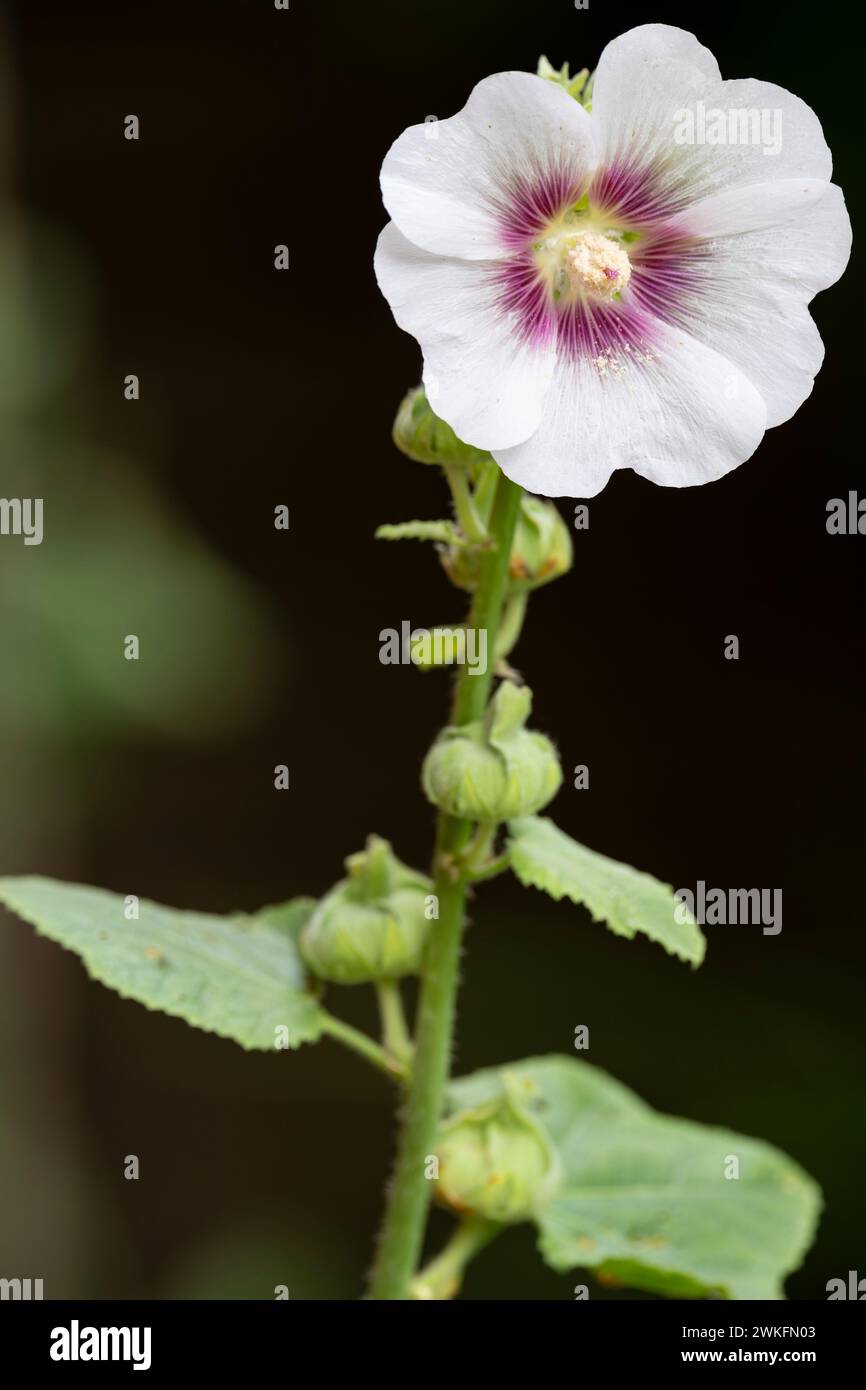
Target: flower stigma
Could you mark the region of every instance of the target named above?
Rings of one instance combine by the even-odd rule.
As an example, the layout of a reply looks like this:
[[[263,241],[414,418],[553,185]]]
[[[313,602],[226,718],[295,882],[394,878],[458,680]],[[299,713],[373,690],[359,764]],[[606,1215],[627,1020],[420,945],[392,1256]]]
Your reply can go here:
[[[616,230],[588,228],[576,230],[571,219],[564,219],[562,223],[549,229],[547,234],[533,245],[535,263],[554,300],[570,302],[582,298],[598,302],[618,299],[629,283],[631,276],[631,265],[624,237]]]

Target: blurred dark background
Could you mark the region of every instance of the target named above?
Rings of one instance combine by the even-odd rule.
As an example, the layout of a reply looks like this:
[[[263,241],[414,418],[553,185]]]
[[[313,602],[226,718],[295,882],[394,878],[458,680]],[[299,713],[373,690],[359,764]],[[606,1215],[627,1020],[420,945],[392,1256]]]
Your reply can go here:
[[[418,763],[445,715],[449,678],[379,664],[380,628],[456,619],[462,609],[428,547],[373,542],[378,522],[441,515],[445,499],[435,470],[409,464],[389,443],[395,404],[421,371],[417,346],[396,328],[372,278],[380,159],[405,125],[457,111],[482,75],[548,58],[592,67],[610,37],[648,19],[695,28],[729,77],[757,76],[794,90],[819,112],[856,225],[862,182],[860,59],[841,4],[591,6],[579,13],[568,0],[438,0],[432,5],[291,2],[110,4],[19,1],[3,6],[0,279],[0,442],[4,496],[45,496],[45,544],[0,546],[0,870],[67,877],[181,906],[226,911],[326,890],[371,829],[420,867],[429,859],[433,817],[418,788]],[[535,724],[557,738],[565,768],[589,764],[590,791],[561,790],[553,813],[575,837],[675,884],[784,888],[784,931],[774,938],[753,927],[710,927],[708,961],[696,974],[647,942],[616,939],[580,912],[500,879],[478,895],[464,970],[456,1067],[460,1071],[549,1051],[569,1053],[576,1024],[590,1025],[590,1058],[661,1109],[759,1135],[785,1148],[822,1182],[827,1204],[816,1245],[787,1288],[794,1299],[824,1299],[826,1280],[863,1267],[863,696],[862,537],[827,536],[826,500],[861,488],[861,286],[856,262],[813,307],[829,353],[811,398],[739,471],[700,490],[668,491],[623,472],[592,503],[571,576],[537,595],[515,660],[536,691]],[[281,1282],[298,1298],[356,1297],[363,1285],[393,1146],[392,1097],[385,1082],[328,1042],[295,1054],[251,1055],[91,985],[77,960],[4,917],[0,939],[0,1249],[4,1273],[44,1278],[46,1297],[266,1297]],[[479,1259],[465,1286],[469,1298],[571,1298],[575,1279],[546,1272],[520,1228]],[[366,990],[338,990],[330,1005],[362,1027],[375,1022]],[[124,634],[140,634],[142,660],[122,660]],[[291,792],[273,791],[274,764],[291,766]],[[291,271],[273,270],[273,247],[290,245]],[[740,635],[740,662],[721,657],[726,634]],[[277,503],[291,507],[290,532],[272,528]],[[123,1180],[123,1157],[140,1156],[141,1180]],[[126,374],[140,375],[141,400],[123,400]],[[122,138],[126,114],[140,116],[140,141]]]

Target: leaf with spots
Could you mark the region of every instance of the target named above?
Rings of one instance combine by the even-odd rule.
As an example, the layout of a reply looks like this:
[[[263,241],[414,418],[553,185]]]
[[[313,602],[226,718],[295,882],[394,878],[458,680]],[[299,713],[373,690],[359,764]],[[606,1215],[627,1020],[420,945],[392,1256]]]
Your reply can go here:
[[[450,1105],[453,1110],[474,1107],[505,1093],[506,1082],[548,1132],[562,1167],[558,1186],[535,1215],[542,1257],[555,1269],[592,1268],[602,1280],[673,1297],[715,1296],[731,1299],[783,1299],[783,1278],[800,1264],[814,1233],[822,1201],[816,1183],[792,1160],[769,1144],[731,1132],[657,1114],[633,1093],[600,1070],[578,1059],[552,1056],[527,1060],[506,1068],[483,1070],[451,1084]]]
[[[89,975],[129,999],[180,1018],[194,1026],[232,1040],[249,1049],[274,1049],[277,1039],[291,1047],[319,1039],[324,1014],[315,998],[306,991],[306,973],[295,942],[315,903],[303,898],[253,914],[218,915],[173,909],[140,899],[137,919],[126,917],[127,898],[104,890],[35,877],[0,877],[0,902],[35,927],[37,931],[80,955]]]

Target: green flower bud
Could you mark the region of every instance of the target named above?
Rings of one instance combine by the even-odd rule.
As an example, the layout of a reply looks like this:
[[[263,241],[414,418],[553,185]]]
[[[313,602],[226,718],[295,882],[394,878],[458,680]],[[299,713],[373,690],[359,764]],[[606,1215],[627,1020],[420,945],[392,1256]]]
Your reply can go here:
[[[302,957],[314,975],[333,983],[348,985],[402,977],[419,971],[430,925],[426,915],[426,897],[434,891],[431,880],[402,864],[394,855],[389,842],[370,835],[365,850],[345,859],[348,877],[340,881],[320,901],[300,935],[299,946]]]
[[[588,69],[583,69],[571,77],[567,61],[560,69],[556,69],[543,54],[538,60],[537,75],[562,87],[566,92],[589,110],[591,110],[592,81]]]
[[[556,750],[544,735],[524,729],[531,708],[532,694],[528,688],[503,680],[482,720],[462,726],[445,728],[431,747],[422,768],[422,783],[427,799],[453,816],[474,821],[498,823],[519,816],[534,814],[549,802],[560,788],[562,775]]]
[[[465,662],[467,649],[467,640],[465,626],[460,624],[449,627],[440,626],[418,632],[414,635],[410,650],[410,659],[419,670],[426,671]]]
[[[470,1211],[491,1220],[512,1224],[527,1220],[552,1196],[559,1176],[559,1165],[549,1137],[521,1102],[515,1080],[506,1076],[506,1095],[472,1109],[458,1113],[442,1124],[436,1150],[439,1177],[436,1192],[440,1200],[460,1212]]]
[[[512,588],[535,589],[564,573],[572,566],[573,551],[570,533],[555,504],[525,493],[522,498],[509,562],[508,581]],[[472,592],[477,585],[480,568],[480,553],[472,547],[452,545],[442,553],[442,563],[453,584]]]
[[[570,533],[555,504],[533,496],[523,496],[509,563],[509,578],[512,586],[533,589],[549,582],[567,571],[571,567],[573,555]]]
[[[489,459],[489,454],[461,441],[448,424],[435,415],[429,404],[423,386],[409,390],[399,407],[393,429],[393,439],[398,448],[411,459],[424,463],[467,466]]]

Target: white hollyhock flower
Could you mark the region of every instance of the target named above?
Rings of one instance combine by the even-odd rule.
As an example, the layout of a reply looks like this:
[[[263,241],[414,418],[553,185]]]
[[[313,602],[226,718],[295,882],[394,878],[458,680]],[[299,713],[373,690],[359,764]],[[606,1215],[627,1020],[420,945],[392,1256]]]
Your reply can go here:
[[[779,87],[751,80],[722,81],[715,58],[687,31],[647,24],[609,43],[595,73],[591,114],[554,82],[522,72],[499,73],[478,83],[461,113],[448,120],[409,128],[393,144],[382,166],[382,194],[392,220],[383,230],[376,253],[376,275],[399,324],[423,347],[425,381],[435,411],[468,443],[491,451],[507,475],[535,493],[595,496],[616,468],[628,467],[657,483],[682,487],[718,478],[751,456],[766,429],[787,420],[808,396],[824,350],[806,305],[840,276],[850,253],[850,227],[841,192],[830,183],[831,159],[817,118],[801,100]]]

